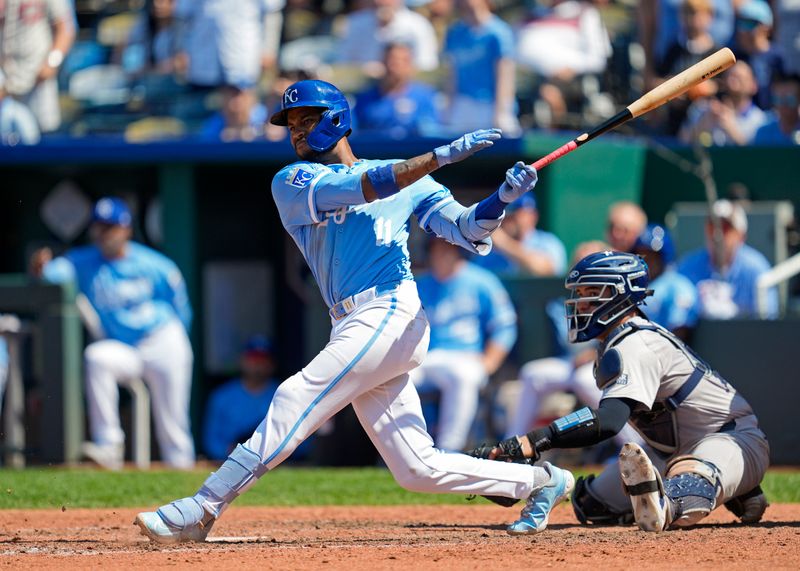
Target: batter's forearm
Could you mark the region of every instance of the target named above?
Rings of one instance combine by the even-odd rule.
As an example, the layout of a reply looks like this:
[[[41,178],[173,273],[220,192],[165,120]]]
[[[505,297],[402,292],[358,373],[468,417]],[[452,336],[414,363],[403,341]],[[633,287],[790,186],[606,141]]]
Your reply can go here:
[[[393,184],[398,191],[416,182],[439,168],[436,156],[432,151],[401,162],[395,163],[390,166],[393,180],[386,179],[387,184]],[[379,184],[374,184],[375,174],[371,177],[368,171],[361,175],[362,193],[367,202],[372,202],[387,195],[391,194],[391,189],[382,193],[380,188],[376,188]]]

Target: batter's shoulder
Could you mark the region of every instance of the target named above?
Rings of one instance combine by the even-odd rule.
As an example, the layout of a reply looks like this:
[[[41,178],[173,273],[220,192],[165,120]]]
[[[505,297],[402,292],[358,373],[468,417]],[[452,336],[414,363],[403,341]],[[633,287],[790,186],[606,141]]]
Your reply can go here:
[[[317,176],[325,172],[331,172],[328,167],[320,163],[316,163],[305,161],[297,161],[284,167],[274,175],[271,186],[273,193],[277,190],[286,188],[303,189]]]

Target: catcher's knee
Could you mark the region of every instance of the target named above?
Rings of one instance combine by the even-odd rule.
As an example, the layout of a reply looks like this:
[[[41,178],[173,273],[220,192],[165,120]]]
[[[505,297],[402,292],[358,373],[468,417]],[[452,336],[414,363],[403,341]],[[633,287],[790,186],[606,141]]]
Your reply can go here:
[[[696,524],[715,509],[717,498],[721,490],[720,476],[717,467],[713,464],[692,456],[682,456],[674,459],[668,464],[664,484],[665,493],[673,501],[674,511],[672,522],[672,526],[685,527]]]
[[[577,481],[571,499],[573,509],[578,520],[583,524],[614,525],[626,525],[634,522],[632,509],[620,512],[613,509],[591,492],[590,485],[596,475],[591,475],[586,478],[580,477]]]

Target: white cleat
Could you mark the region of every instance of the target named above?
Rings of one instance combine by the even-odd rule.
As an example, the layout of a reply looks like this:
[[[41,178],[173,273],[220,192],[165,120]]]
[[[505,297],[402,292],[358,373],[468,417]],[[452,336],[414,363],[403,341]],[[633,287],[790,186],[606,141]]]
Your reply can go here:
[[[642,448],[637,443],[626,443],[622,448],[619,454],[619,466],[626,493],[630,496],[635,520],[642,531],[659,532],[666,530],[670,522],[669,501],[665,493],[661,477]]]
[[[141,533],[154,542],[167,545],[190,542],[205,542],[206,538],[214,522],[213,518],[208,524],[198,523],[183,528],[179,528],[169,524],[162,518],[158,512],[142,512],[137,515],[134,524],[139,526]]]

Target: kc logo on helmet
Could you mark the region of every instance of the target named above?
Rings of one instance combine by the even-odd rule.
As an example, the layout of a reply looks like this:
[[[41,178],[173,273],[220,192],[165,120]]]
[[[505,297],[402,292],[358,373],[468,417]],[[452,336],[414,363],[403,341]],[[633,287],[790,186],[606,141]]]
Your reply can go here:
[[[298,99],[298,91],[295,87],[294,89],[287,89],[284,94],[284,104],[296,103]]]

